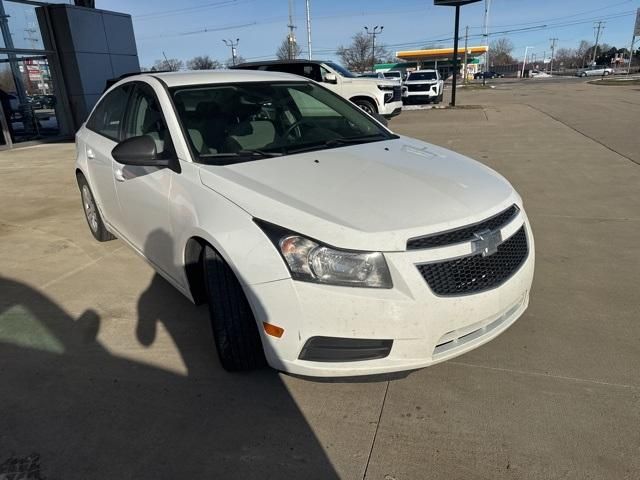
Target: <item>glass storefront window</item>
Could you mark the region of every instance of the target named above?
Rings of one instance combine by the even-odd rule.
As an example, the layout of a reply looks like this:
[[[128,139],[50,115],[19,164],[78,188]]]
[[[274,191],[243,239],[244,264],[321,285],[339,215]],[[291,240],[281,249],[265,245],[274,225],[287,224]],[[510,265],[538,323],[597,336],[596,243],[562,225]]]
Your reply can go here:
[[[9,0],[4,0],[3,3],[6,19],[9,25],[11,33],[11,40],[12,46],[6,46],[4,35],[0,39],[0,48],[12,48],[38,50],[44,50],[44,46],[39,23],[35,12],[36,6],[22,3],[13,2]]]
[[[51,136],[56,136],[60,134],[57,97],[57,93],[51,77],[49,66],[49,61],[46,55],[20,55],[19,54],[0,54],[0,98],[6,126],[11,139],[13,143],[45,138]]]

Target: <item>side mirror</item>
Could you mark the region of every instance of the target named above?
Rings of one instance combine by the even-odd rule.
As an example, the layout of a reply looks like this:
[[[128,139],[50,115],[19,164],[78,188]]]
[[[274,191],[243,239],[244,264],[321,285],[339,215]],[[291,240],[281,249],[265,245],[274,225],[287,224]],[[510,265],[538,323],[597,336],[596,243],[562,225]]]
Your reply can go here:
[[[114,159],[119,163],[124,165],[139,166],[170,167],[170,160],[166,159],[158,158],[155,141],[149,135],[143,135],[130,138],[118,143],[111,153]]]
[[[375,118],[375,119],[386,127],[387,125],[388,127],[388,119],[376,112],[371,115]]]
[[[324,82],[333,84],[337,84],[337,78],[336,74],[331,73],[327,73],[324,77]]]

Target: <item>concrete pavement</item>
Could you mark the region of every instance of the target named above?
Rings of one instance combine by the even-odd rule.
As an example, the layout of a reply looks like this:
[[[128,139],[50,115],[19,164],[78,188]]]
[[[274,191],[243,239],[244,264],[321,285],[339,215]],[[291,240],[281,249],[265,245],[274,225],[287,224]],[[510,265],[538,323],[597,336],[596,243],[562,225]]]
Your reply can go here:
[[[463,152],[497,169],[518,188],[530,215],[537,244],[537,269],[529,312],[498,339],[458,359],[390,381],[338,383],[312,382],[269,371],[231,375],[221,370],[211,344],[206,309],[194,307],[118,240],[104,244],[94,242],[84,221],[73,173],[73,145],[50,145],[0,153],[0,386],[0,466],[8,457],[39,453],[42,477],[66,479],[135,478],[475,479],[638,478],[640,471],[640,303],[637,299],[640,220],[640,144],[637,136],[637,91],[627,87],[601,87],[573,82],[544,85],[540,82],[458,93],[460,103],[483,105],[482,109],[405,112],[390,123],[394,130]]]

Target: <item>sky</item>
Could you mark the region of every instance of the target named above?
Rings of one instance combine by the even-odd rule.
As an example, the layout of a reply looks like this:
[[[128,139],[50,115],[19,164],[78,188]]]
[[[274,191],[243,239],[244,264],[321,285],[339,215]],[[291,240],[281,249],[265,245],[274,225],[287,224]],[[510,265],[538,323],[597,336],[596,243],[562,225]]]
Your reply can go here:
[[[96,0],[96,7],[132,14],[141,66],[149,66],[164,56],[186,60],[198,55],[207,55],[224,62],[230,57],[230,50],[221,40],[239,38],[238,54],[248,60],[273,59],[277,48],[288,31],[288,0],[103,0]],[[640,0],[491,0],[489,20],[491,39],[509,36],[515,47],[513,56],[522,60],[526,47],[539,58],[550,51],[550,38],[557,38],[557,47],[575,48],[581,39],[595,41],[594,21],[606,22],[600,41],[621,48],[630,46],[636,12],[640,5]],[[340,45],[348,45],[352,36],[366,26],[385,26],[377,41],[386,44],[391,52],[420,48],[426,45],[453,46],[454,7],[434,7],[432,0],[311,0],[312,52],[315,59],[336,59],[335,50]],[[461,8],[461,36],[466,25],[470,27],[470,45],[480,45],[484,12],[484,0]],[[305,0],[292,0],[294,5],[294,21],[298,43],[307,54]]]

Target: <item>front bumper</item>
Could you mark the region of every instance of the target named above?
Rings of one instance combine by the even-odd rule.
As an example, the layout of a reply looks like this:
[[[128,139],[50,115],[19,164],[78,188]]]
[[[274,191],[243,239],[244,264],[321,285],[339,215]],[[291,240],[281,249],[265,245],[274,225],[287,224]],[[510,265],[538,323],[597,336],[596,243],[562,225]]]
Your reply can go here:
[[[522,265],[505,283],[494,289],[475,294],[452,297],[439,297],[432,292],[415,266],[420,263],[441,260],[469,254],[471,249],[470,243],[431,249],[384,253],[395,285],[391,290],[341,287],[301,282],[287,279],[251,286],[249,296],[258,323],[267,322],[283,327],[286,333],[279,339],[262,333],[266,356],[270,364],[278,370],[306,376],[354,376],[395,372],[421,368],[450,359],[474,349],[496,337],[517,320],[527,308],[534,270],[535,254],[533,239],[525,214],[522,212],[502,230],[503,238],[509,238],[525,223],[529,248],[528,257]],[[307,341],[314,337],[338,337],[350,339],[377,339],[394,341],[389,354],[383,358],[343,362],[300,360],[301,352]]]
[[[402,102],[400,99],[396,101],[380,104],[378,101],[378,106],[379,114],[385,116],[392,116],[396,115],[400,113],[402,108]]]

